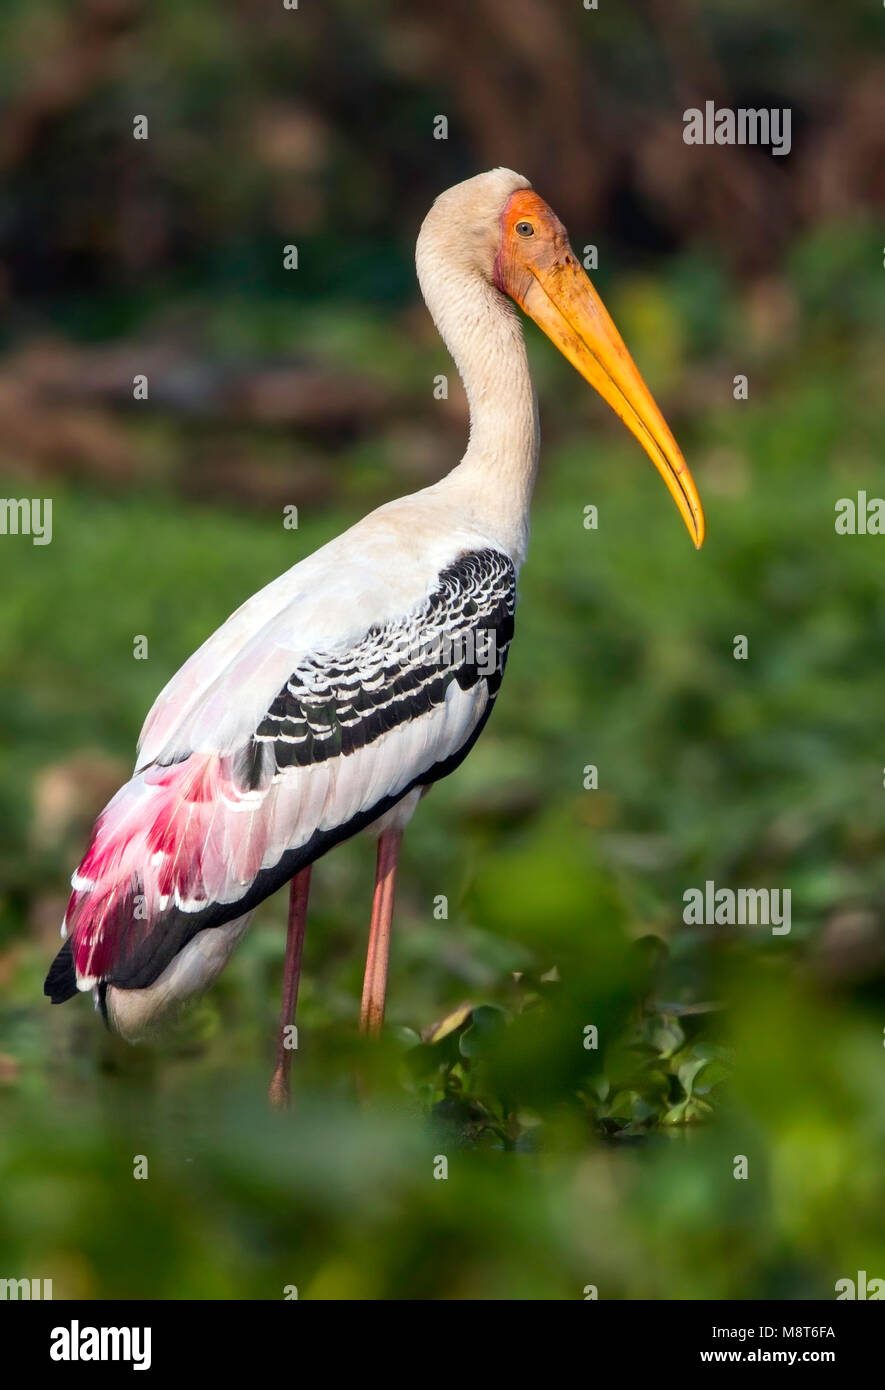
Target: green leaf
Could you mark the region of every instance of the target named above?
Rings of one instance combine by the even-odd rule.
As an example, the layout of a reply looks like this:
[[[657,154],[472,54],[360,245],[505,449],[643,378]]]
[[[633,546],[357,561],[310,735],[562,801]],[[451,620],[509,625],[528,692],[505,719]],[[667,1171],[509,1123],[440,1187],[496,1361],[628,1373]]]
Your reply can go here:
[[[460,1039],[459,1046],[462,1055],[468,1058],[479,1057],[487,1053],[509,1022],[509,1016],[505,1010],[492,1005],[482,1005],[473,1010],[471,1026],[465,1030]]]
[[[470,1016],[473,1011],[473,1005],[465,1003],[436,1023],[427,1028],[422,1035],[423,1041],[428,1044],[434,1044],[439,1042],[462,1026]]]

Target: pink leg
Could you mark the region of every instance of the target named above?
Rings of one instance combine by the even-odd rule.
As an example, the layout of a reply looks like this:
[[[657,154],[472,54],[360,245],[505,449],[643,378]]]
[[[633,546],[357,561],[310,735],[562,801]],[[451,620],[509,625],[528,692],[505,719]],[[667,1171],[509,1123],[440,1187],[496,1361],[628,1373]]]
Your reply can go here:
[[[374,896],[360,1019],[361,1031],[368,1036],[379,1036],[384,1015],[396,873],[403,832],[397,829],[383,831],[379,837]]]
[[[293,877],[290,883],[290,895],[281,1016],[275,1071],[269,1089],[270,1104],[277,1108],[287,1108],[290,1096],[289,1075],[293,1048],[286,1046],[286,1028],[293,1022],[297,1002],[310,882],[311,866],[309,865]]]

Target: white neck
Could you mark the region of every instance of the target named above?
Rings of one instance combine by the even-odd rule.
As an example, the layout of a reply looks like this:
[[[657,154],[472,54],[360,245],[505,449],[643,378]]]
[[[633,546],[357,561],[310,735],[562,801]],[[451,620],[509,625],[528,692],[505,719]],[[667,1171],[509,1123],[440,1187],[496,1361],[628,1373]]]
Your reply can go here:
[[[434,267],[419,266],[422,290],[437,327],[455,361],[466,391],[470,415],[469,447],[460,463],[437,488],[455,498],[473,523],[487,531],[510,554],[518,568],[524,559],[528,538],[528,515],[537,468],[539,434],[536,398],[530,376],[520,321],[507,300],[481,276],[436,263]]]

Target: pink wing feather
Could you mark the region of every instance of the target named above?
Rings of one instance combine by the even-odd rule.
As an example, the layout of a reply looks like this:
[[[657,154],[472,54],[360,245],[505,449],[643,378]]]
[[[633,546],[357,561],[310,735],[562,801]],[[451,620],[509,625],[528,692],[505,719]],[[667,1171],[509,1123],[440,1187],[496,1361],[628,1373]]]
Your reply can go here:
[[[335,673],[361,642],[384,661],[386,636],[377,614],[394,611],[389,623],[399,630],[410,617],[439,624],[450,615],[437,599],[427,608],[442,570],[431,550],[413,567],[407,583],[398,583],[390,562],[390,535],[383,546],[386,568],[368,545],[356,566],[343,567],[336,552],[345,537],[307,559],[248,601],[195,653],[161,694],[146,721],[137,771],[100,814],[89,846],[76,875],[64,925],[80,990],[104,979],[134,987],[148,983],[193,931],[237,917],[262,871],[293,863],[292,852],[332,843],[340,830],[367,818],[382,803],[395,800],[426,771],[458,754],[482,721],[491,697],[487,681],[460,682],[449,677],[434,703],[425,698],[419,717],[404,718],[394,691],[370,696],[354,677],[348,691],[363,700],[363,718],[375,717],[374,733],[334,757],[322,750],[305,763],[290,755],[286,711],[273,715],[274,703],[287,700],[294,672],[305,672],[300,694],[312,738],[322,739],[310,711],[317,684],[348,705]],[[505,556],[500,561],[495,600],[512,614],[513,570]],[[54,999],[68,997],[74,985],[51,977],[46,988]],[[354,568],[366,586],[354,598]],[[273,734],[262,734],[263,722],[274,719]],[[478,571],[467,576],[474,587],[482,577]],[[372,701],[382,706],[379,716],[372,715]],[[465,612],[477,612],[472,597]]]

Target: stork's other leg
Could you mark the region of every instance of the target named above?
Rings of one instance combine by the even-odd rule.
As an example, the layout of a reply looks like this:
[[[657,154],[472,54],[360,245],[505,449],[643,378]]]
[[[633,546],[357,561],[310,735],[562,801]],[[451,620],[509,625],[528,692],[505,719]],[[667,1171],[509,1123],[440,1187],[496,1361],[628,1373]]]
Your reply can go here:
[[[290,1090],[289,1075],[293,1048],[286,1046],[288,1025],[293,1022],[297,1002],[310,882],[311,867],[310,864],[291,879],[281,1015],[276,1064],[269,1091],[270,1104],[278,1108],[284,1108],[289,1104]]]
[[[361,1031],[370,1036],[376,1036],[380,1033],[384,1015],[396,873],[403,834],[402,829],[392,828],[384,831],[379,835],[374,896],[360,1018]]]

